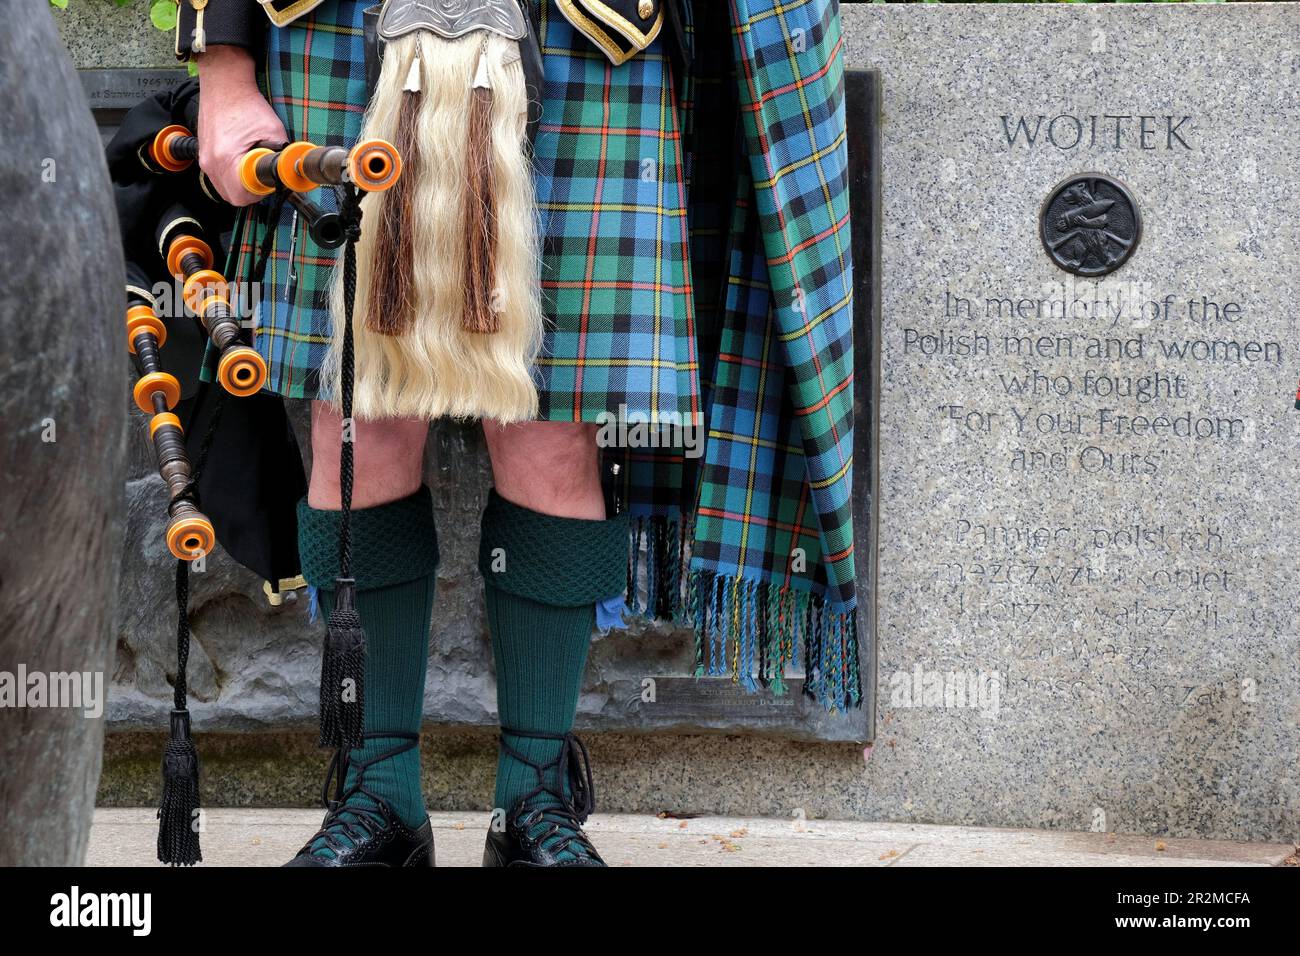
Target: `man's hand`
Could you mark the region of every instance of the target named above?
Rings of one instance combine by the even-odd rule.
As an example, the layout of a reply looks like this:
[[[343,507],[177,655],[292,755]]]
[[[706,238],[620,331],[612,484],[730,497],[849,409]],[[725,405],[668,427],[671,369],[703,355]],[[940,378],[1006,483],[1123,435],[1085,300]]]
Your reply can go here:
[[[199,163],[222,197],[233,205],[242,206],[256,202],[261,198],[247,191],[241,184],[238,173],[238,162],[245,153],[260,141],[283,142],[288,139],[283,125],[257,87],[253,59],[242,47],[215,45],[197,57],[200,85],[199,129]]]

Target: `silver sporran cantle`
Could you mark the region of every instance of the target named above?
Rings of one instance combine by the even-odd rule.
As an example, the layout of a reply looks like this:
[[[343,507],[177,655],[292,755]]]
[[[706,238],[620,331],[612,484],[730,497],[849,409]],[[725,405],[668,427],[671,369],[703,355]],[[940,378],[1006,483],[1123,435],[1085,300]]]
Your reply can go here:
[[[447,39],[454,39],[477,30],[486,30],[512,40],[522,40],[527,34],[527,23],[517,0],[387,0],[379,19],[378,32],[382,40],[389,41],[417,29],[425,29]]]

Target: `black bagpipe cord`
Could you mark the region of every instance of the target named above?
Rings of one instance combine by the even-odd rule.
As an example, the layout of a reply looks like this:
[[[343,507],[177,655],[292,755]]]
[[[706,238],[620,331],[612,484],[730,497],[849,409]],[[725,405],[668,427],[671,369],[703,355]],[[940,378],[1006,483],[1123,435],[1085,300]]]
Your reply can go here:
[[[339,529],[339,573],[335,583],[335,604],[328,617],[326,642],[323,651],[320,688],[320,746],[335,748],[339,770],[334,799],[341,799],[346,773],[346,755],[362,743],[364,716],[364,690],[367,641],[356,605],[356,584],[352,574],[351,520],[354,470],[353,422],[354,356],[353,318],[356,293],[356,243],[360,237],[361,214],[359,193],[351,183],[339,186],[339,206],[346,237],[343,253],[344,325],[341,355],[341,389],[342,427],[340,461],[341,511]]]
[[[202,860],[199,834],[201,829],[199,779],[200,761],[192,736],[190,715],[187,706],[187,669],[191,637],[189,611],[189,561],[177,559],[175,575],[175,587],[178,614],[177,637],[177,663],[169,738],[162,760],[163,787],[158,814],[159,824],[157,858],[162,863],[175,866],[190,866]],[[190,482],[173,500],[189,499],[198,506],[198,482],[218,428],[225,400],[225,391],[217,387],[213,411],[192,468]],[[256,286],[261,284],[268,263],[275,231],[288,193],[281,191],[270,208],[267,227],[253,272]],[[192,419],[197,421],[199,410],[213,386],[204,381],[199,387]]]
[[[189,561],[178,559],[176,565],[175,584],[178,613],[177,640],[177,667],[174,685],[173,709],[170,716],[170,733],[162,764],[163,789],[158,814],[159,824],[157,855],[158,861],[175,866],[191,865],[202,860],[200,841],[199,757],[191,734],[190,716],[187,705],[187,669],[190,646],[189,595]],[[198,504],[197,483],[216,432],[224,405],[224,396],[219,394],[192,470],[189,484],[174,500],[188,498]],[[196,403],[196,410],[209,386],[203,382]]]

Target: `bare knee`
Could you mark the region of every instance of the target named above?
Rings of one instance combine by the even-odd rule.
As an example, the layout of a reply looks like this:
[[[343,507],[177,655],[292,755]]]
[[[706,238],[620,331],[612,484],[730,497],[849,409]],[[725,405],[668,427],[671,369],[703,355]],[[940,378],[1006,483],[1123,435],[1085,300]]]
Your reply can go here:
[[[485,421],[484,431],[492,461],[493,477],[498,492],[512,502],[542,513],[589,519],[605,518],[599,475],[595,426],[580,423],[534,422],[505,426]]]
[[[359,508],[371,507],[406,497],[418,490],[423,480],[423,461],[428,422],[412,419],[387,419],[375,421],[354,420],[352,434],[354,458],[353,506]],[[317,401],[312,404],[312,467],[308,498],[310,507],[329,510],[341,508],[340,477],[339,473],[342,435],[342,418],[329,403]]]

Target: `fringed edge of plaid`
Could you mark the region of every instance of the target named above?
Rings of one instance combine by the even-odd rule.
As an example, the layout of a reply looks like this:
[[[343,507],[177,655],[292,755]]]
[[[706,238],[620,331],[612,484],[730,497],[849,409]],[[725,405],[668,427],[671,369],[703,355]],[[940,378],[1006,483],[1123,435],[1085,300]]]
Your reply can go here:
[[[860,707],[862,701],[855,609],[836,613],[821,596],[804,590],[703,569],[690,569],[686,545],[691,536],[690,522],[664,516],[645,516],[631,519],[627,603],[630,613],[669,621],[694,631],[695,677],[729,677],[750,692],[766,689],[779,697],[788,692],[786,669],[801,657],[804,693],[832,712]],[[645,596],[643,601],[639,582],[644,572]]]

